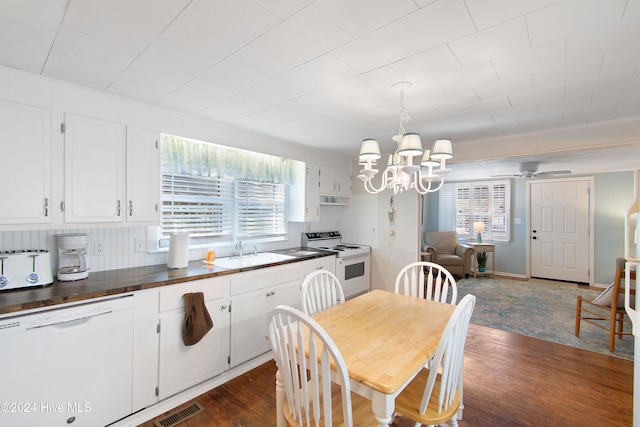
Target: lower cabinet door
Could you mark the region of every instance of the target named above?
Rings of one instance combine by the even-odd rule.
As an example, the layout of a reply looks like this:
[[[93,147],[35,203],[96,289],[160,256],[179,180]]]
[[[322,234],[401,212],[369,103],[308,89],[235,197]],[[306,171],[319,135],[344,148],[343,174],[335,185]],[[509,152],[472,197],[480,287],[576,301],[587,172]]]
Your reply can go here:
[[[299,290],[300,280],[281,285],[250,292],[233,297],[231,316],[232,320],[231,345],[231,364],[232,368],[246,361],[265,353],[270,350],[270,346],[266,338],[268,315],[271,309],[281,304],[292,306],[299,308]]]
[[[160,355],[159,392],[159,399],[163,399],[196,384],[221,373],[228,369],[229,339],[229,313],[227,301],[213,300],[206,303],[207,309],[213,321],[213,328],[197,343],[191,346],[185,346],[182,337],[182,326],[185,315],[183,310],[168,312],[161,317]]]

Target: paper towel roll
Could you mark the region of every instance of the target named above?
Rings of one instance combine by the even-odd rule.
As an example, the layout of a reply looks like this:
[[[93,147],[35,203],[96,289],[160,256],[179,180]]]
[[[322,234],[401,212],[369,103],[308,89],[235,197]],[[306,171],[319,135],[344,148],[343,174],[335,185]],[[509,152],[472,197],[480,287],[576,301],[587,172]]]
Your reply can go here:
[[[188,245],[189,233],[176,233],[170,235],[168,259],[167,266],[171,269],[186,268],[188,265]]]

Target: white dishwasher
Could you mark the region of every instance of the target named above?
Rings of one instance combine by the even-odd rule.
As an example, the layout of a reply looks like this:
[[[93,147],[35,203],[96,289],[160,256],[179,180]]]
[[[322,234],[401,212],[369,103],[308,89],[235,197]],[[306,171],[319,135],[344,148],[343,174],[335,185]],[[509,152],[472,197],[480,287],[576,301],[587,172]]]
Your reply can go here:
[[[44,310],[0,319],[0,424],[8,426],[104,426],[130,414],[132,409],[133,325],[133,297],[129,295],[87,303],[69,305],[62,308]]]

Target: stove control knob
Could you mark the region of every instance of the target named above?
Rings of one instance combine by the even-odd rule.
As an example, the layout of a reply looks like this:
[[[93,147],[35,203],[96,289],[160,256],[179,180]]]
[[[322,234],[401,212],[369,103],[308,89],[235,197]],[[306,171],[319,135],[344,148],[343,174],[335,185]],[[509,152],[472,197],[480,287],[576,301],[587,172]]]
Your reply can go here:
[[[26,279],[28,283],[33,284],[37,283],[40,279],[40,275],[34,272],[30,274],[29,274]]]

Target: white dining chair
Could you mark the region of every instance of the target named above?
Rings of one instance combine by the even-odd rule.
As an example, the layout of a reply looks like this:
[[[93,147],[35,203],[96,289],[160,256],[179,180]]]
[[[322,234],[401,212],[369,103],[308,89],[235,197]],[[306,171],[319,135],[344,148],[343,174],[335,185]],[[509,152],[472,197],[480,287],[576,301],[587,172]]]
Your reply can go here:
[[[280,305],[270,312],[268,328],[268,337],[278,370],[278,387],[283,386],[285,398],[281,405],[284,411],[284,417],[289,426],[298,427],[363,426],[377,424],[370,401],[351,392],[347,367],[343,358],[334,342],[319,324],[308,315],[294,308]]]
[[[425,424],[430,426],[450,422],[450,426],[457,426],[458,412],[459,406],[462,400],[462,384],[464,352],[468,326],[475,306],[476,299],[474,295],[468,293],[459,303],[447,324],[432,360],[431,369],[424,368],[396,398],[396,411],[416,422],[415,427]]]
[[[338,278],[331,272],[327,270],[321,269],[312,272],[306,276],[302,284],[300,294],[300,300],[302,309],[306,314],[311,315],[327,309],[344,302],[345,298],[342,286]]]
[[[457,296],[457,285],[453,276],[447,269],[440,265],[432,262],[421,261],[412,263],[406,266],[398,273],[395,283],[395,293],[408,295],[435,301],[447,303],[456,304]]]

